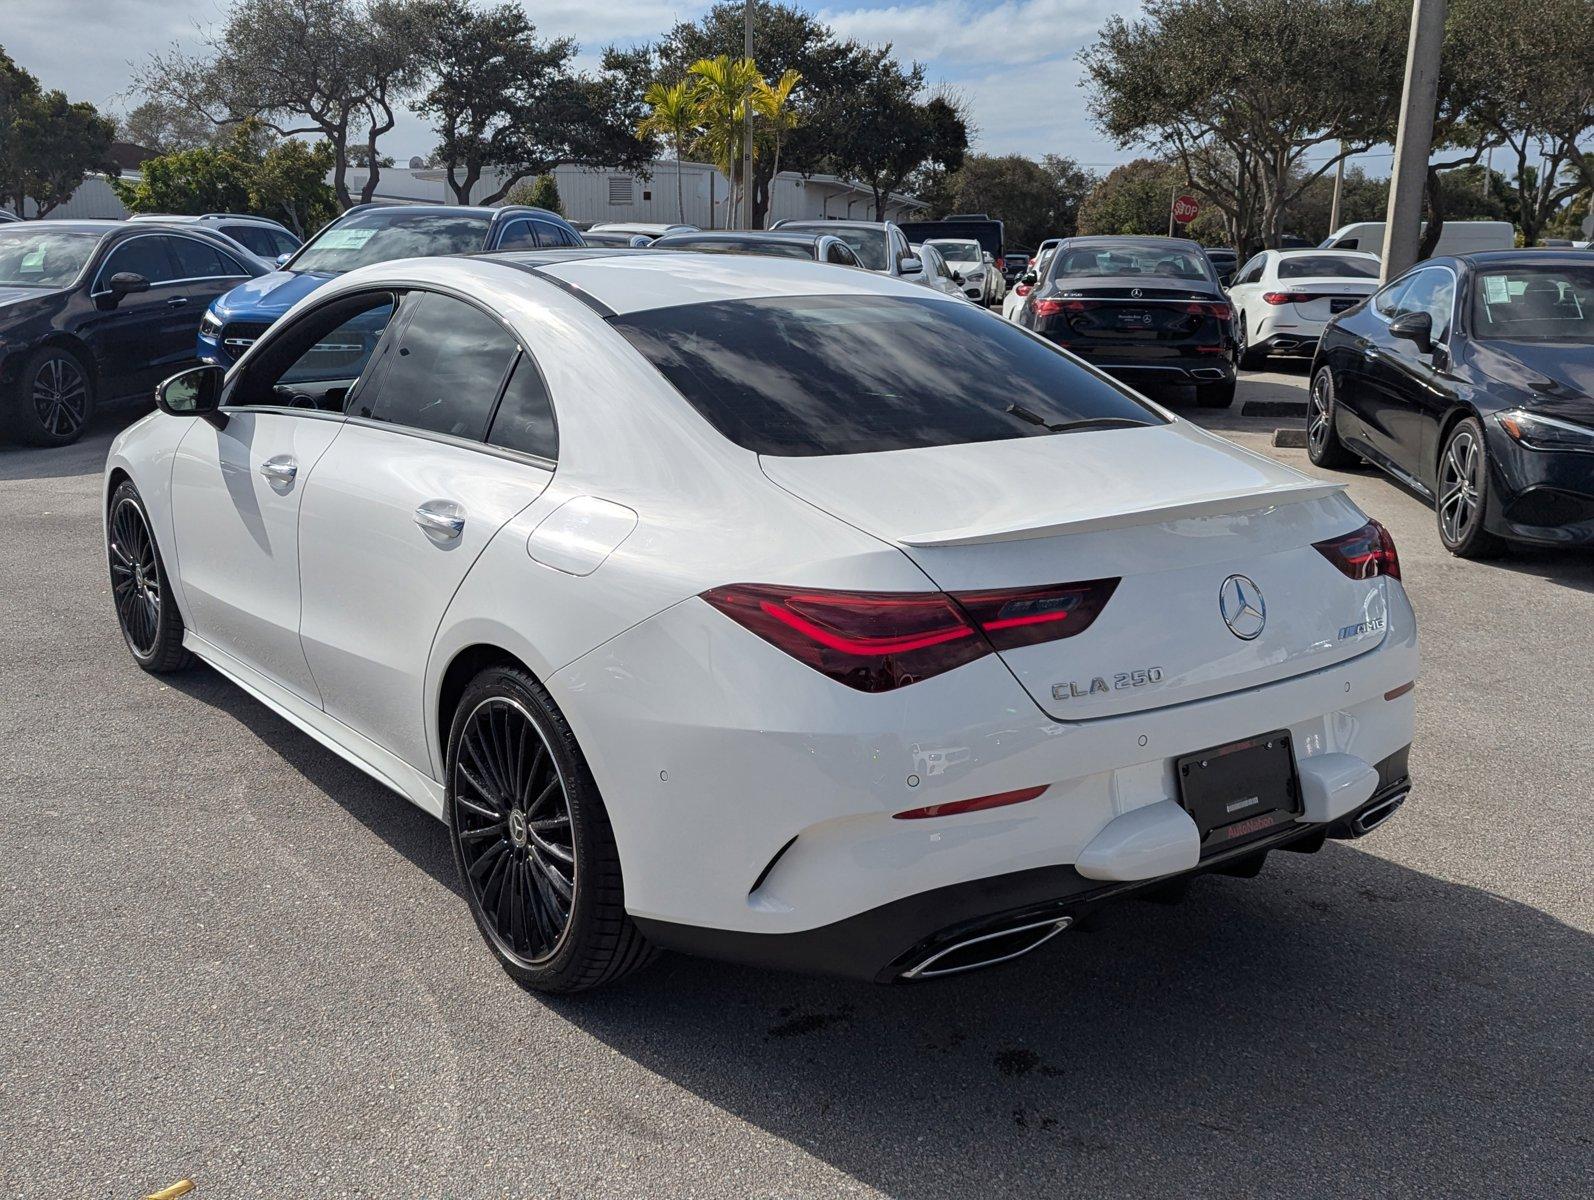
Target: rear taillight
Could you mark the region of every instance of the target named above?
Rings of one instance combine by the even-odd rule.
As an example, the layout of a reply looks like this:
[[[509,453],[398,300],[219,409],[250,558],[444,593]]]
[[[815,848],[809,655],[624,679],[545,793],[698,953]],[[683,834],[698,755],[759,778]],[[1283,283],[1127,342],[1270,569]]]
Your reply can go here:
[[[1018,296],[1026,296],[1031,289],[1031,285],[1020,283],[1015,286],[1015,291]]]
[[[1383,576],[1399,579],[1401,574],[1398,556],[1393,538],[1382,524],[1375,520],[1369,520],[1364,526],[1344,536],[1315,543],[1314,547],[1343,573],[1352,579],[1363,580]]]
[[[1071,636],[1086,630],[1103,608],[1119,582],[1117,578],[1062,585],[959,593],[866,593],[757,584],[730,584],[702,593],[707,602],[771,644],[840,683],[869,693],[891,690],[946,672],[993,652]]]
[[[1294,292],[1276,292],[1270,291],[1263,293],[1262,298],[1265,302],[1271,305],[1280,305],[1292,303],[1309,303],[1314,297],[1310,294]]]
[[[1231,320],[1232,312],[1230,307],[1227,303],[1217,302],[1194,302],[1187,305],[1185,309],[1186,314],[1201,316],[1210,316],[1222,321]]]
[[[1064,309],[1064,305],[1062,301],[1054,299],[1038,299],[1031,302],[1032,313],[1038,317],[1047,317],[1059,315]]]

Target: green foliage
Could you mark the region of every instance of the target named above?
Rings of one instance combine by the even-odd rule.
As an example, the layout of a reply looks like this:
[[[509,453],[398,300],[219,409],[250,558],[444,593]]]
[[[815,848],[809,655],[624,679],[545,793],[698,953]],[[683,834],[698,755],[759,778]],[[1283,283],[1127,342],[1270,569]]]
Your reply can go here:
[[[1146,158],[1140,158],[1112,170],[1093,187],[1084,199],[1078,211],[1077,232],[1082,235],[1112,234],[1127,235],[1167,234],[1172,196],[1184,183],[1182,171],[1172,163]]]
[[[323,141],[312,146],[296,139],[284,139],[262,153],[257,150],[257,129],[246,123],[221,145],[181,151],[147,160],[141,170],[142,178],[135,182],[113,180],[112,185],[131,212],[198,214],[211,211],[252,213],[280,220],[303,236],[336,215],[335,198],[325,179],[334,159],[331,147]]]
[[[959,170],[945,174],[932,201],[937,215],[959,212],[985,212],[1004,222],[1006,241],[1016,247],[1033,247],[1050,236],[1070,236],[1075,233],[1081,204],[1096,182],[1096,177],[1070,159],[1048,154],[1040,162],[1018,155],[999,156],[968,155]]]
[[[34,75],[17,65],[0,47],[0,203],[22,213],[26,199],[33,201],[41,218],[71,197],[91,170],[114,175],[118,170],[109,153],[116,122],[100,115],[91,103],[70,101],[62,91],[41,89]]]
[[[562,201],[554,174],[544,174],[531,181],[523,181],[510,190],[504,198],[504,203],[512,205],[526,205],[545,209],[563,215]]]

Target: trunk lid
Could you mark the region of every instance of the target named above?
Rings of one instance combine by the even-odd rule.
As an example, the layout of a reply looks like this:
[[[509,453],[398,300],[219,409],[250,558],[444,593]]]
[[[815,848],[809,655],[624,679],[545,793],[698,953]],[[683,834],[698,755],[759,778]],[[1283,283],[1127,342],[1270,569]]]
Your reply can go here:
[[[900,546],[939,588],[955,592],[1119,578],[1120,583],[1096,621],[1077,636],[1001,651],[1001,657],[1040,707],[1058,720],[1081,720],[1147,710],[1263,684],[1346,660],[1378,645],[1386,624],[1384,580],[1349,580],[1311,544],[1349,532],[1366,521],[1337,484],[1319,482],[1182,422],[1158,427],[1094,431],[874,454],[760,460],[774,483],[848,523]],[[1266,620],[1253,638],[1233,633],[1220,607],[1220,590],[1237,574],[1248,602],[1259,592]]]
[[[1311,297],[1305,302],[1295,302],[1290,306],[1297,319],[1320,324],[1349,309],[1376,290],[1377,282],[1347,280],[1339,276],[1283,280],[1278,289]]]

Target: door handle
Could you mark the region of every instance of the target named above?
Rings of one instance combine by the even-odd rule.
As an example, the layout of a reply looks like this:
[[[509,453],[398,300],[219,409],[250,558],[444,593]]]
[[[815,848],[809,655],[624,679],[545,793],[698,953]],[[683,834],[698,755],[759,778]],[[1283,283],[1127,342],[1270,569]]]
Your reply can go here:
[[[435,535],[445,540],[453,540],[460,537],[465,526],[465,511],[459,504],[443,500],[433,500],[422,504],[414,512],[414,523],[429,535]]]
[[[186,305],[189,302],[187,297],[175,297],[167,300],[166,304],[171,307]]]
[[[295,479],[297,471],[297,461],[289,455],[277,455],[262,463],[259,469],[260,474],[272,483],[290,483]]]

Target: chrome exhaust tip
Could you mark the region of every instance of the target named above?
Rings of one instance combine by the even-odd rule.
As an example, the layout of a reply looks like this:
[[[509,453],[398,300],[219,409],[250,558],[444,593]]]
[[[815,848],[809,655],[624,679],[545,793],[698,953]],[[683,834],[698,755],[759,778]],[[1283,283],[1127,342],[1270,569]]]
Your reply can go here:
[[[960,940],[937,951],[900,974],[903,980],[921,980],[976,970],[1020,957],[1034,950],[1074,924],[1071,915],[1031,922]]]
[[[1223,370],[1219,368],[1194,368],[1190,373],[1194,379],[1205,381],[1221,380],[1224,376]]]
[[[1409,790],[1399,792],[1362,810],[1350,821],[1350,827],[1354,835],[1359,837],[1371,832],[1394,815],[1409,795]]]

